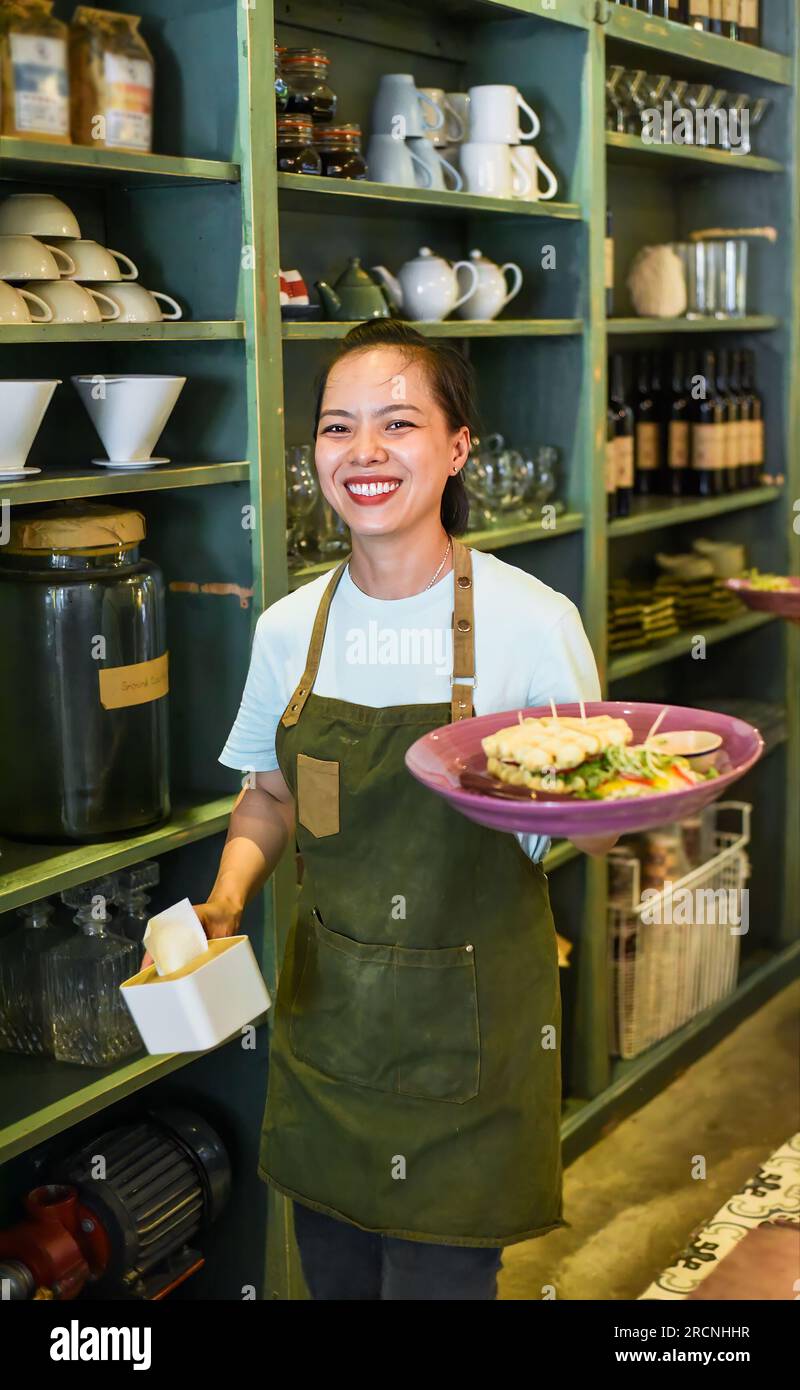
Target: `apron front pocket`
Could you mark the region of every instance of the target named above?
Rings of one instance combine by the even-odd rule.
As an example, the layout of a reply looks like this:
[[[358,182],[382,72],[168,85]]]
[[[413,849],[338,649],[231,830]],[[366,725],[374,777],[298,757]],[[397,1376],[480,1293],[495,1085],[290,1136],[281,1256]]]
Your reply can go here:
[[[338,833],[340,828],[339,803],[339,762],[322,760],[298,752],[297,759],[297,812],[299,822],[317,838]]]
[[[293,1054],[330,1077],[383,1091],[422,1099],[462,1103],[478,1095],[480,1072],[480,1040],[474,951],[471,946],[425,949],[362,943],[328,929],[314,911],[304,962],[290,1013],[290,1035]]]

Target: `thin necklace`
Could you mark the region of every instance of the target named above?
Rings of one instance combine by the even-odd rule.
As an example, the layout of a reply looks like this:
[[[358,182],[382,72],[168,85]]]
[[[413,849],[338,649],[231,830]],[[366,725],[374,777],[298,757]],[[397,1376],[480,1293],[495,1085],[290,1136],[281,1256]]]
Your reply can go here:
[[[425,586],[425,590],[429,589],[433,586],[445,564],[452,544],[452,538],[449,536],[447,546],[443,558],[429,583]]]

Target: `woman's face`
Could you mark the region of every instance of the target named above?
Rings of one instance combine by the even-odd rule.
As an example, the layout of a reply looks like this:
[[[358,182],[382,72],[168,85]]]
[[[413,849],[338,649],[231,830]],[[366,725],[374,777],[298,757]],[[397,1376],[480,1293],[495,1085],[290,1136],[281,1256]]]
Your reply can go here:
[[[368,535],[409,529],[432,514],[439,517],[442,492],[449,475],[467,461],[470,441],[466,425],[454,433],[432,392],[424,365],[399,349],[385,346],[351,354],[330,370],[322,401],[315,456],[322,494],[354,533]]]

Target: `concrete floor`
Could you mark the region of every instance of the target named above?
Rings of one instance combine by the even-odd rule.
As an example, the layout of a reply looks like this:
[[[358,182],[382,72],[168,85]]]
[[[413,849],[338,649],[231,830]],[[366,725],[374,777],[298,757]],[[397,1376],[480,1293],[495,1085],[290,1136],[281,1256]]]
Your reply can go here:
[[[543,1286],[554,1285],[559,1300],[635,1300],[683,1247],[692,1230],[707,1221],[773,1151],[800,1128],[800,984],[795,983],[776,996],[654,1098],[567,1168],[564,1179],[564,1216],[572,1226],[505,1249],[498,1298],[505,1300],[541,1300]],[[690,1176],[694,1154],[705,1155],[707,1178],[698,1181]]]

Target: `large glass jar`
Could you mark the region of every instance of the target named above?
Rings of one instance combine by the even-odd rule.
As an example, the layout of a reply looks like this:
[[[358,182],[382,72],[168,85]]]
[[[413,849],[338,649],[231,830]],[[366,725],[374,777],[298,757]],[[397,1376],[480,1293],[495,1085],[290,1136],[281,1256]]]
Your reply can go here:
[[[317,127],[314,132],[314,144],[320,155],[322,174],[331,177],[350,179],[365,179],[367,175],[367,164],[361,152],[361,127],[355,123],[343,125]]]
[[[277,118],[277,167],[280,172],[304,174],[319,174],[321,170],[321,158],[313,143],[313,126],[310,117],[285,116]]]
[[[336,95],[328,84],[327,79],[330,60],[322,50],[315,48],[287,48],[281,54],[281,66],[283,75],[288,85],[288,100],[285,113],[307,116],[318,124],[331,122],[335,116],[337,101]]]
[[[0,832],[22,839],[83,842],[116,835],[155,823],[168,815],[168,678],[163,575],[158,567],[138,553],[146,528],[141,512],[95,503],[74,503],[38,509],[14,508],[7,544],[0,546],[0,622],[5,656],[0,692]]]

